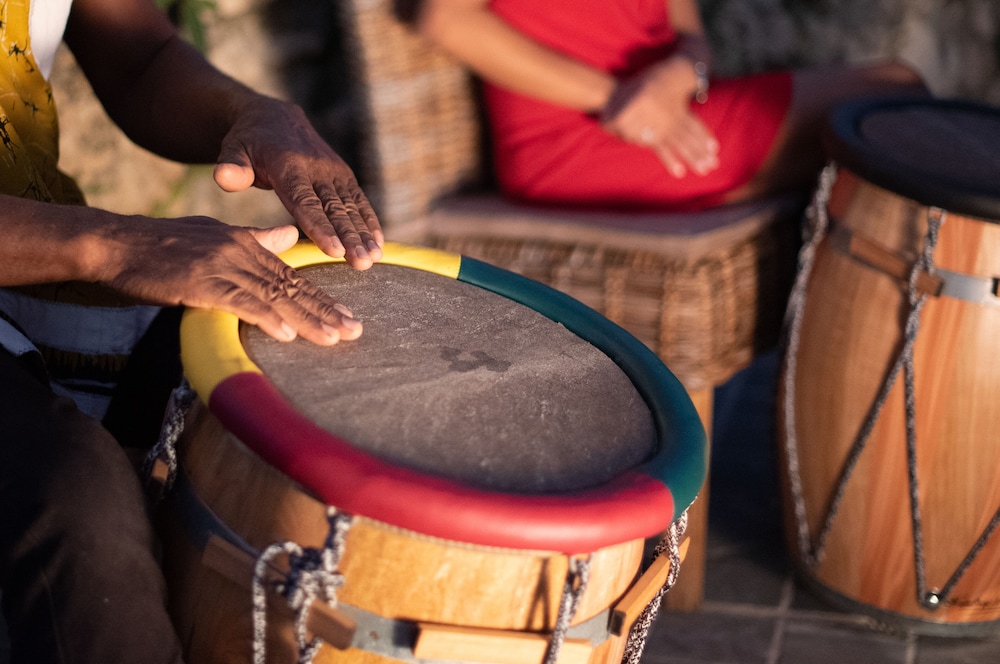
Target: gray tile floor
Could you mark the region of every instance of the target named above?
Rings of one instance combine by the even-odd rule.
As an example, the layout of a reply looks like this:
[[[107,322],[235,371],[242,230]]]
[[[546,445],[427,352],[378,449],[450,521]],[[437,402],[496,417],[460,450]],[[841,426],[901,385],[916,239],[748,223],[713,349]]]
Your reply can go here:
[[[706,574],[706,600],[701,611],[693,613],[661,613],[651,633],[643,659],[644,664],[986,664],[1000,661],[1000,635],[986,639],[927,637],[888,632],[862,617],[832,610],[795,583],[782,542],[780,508],[771,419],[777,360],[774,354],[767,355],[718,391],[716,405],[716,433],[713,452],[708,558]],[[0,623],[0,664],[9,663],[9,646]]]

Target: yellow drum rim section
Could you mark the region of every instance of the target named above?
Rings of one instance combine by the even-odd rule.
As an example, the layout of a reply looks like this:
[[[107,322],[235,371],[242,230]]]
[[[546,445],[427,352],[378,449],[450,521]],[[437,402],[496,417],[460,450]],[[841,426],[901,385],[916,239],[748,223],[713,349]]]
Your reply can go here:
[[[263,373],[246,353],[239,336],[239,318],[233,314],[217,310],[192,308],[185,311],[180,328],[181,359],[187,381],[205,404],[217,385],[230,376],[240,373]],[[454,279],[458,278],[461,262],[461,255],[427,248],[394,243],[385,243],[381,263],[418,269]],[[303,241],[278,256],[287,264],[296,269],[319,264],[344,262],[343,258],[329,257],[310,241]]]

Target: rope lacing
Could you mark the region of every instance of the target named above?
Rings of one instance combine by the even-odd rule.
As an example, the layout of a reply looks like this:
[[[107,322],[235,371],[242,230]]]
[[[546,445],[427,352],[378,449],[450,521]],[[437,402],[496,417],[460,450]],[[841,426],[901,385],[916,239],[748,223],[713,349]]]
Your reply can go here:
[[[157,500],[165,494],[172,486],[176,476],[178,467],[177,454],[177,443],[183,431],[187,415],[197,395],[190,387],[186,379],[182,379],[180,385],[172,391],[158,440],[149,451],[144,459],[141,475],[145,483],[149,483],[156,462],[161,460],[166,464],[168,473]]]
[[[277,585],[277,589],[286,599],[290,608],[295,612],[295,638],[299,651],[298,664],[310,664],[324,642],[319,637],[307,641],[307,621],[310,608],[316,597],[322,597],[330,606],[337,606],[337,591],[344,586],[344,578],[337,569],[345,547],[346,536],[352,522],[351,516],[336,512],[336,508],[328,507],[327,512],[329,531],[322,549],[304,548],[293,542],[288,541],[275,543],[266,548],[256,560],[253,581],[253,664],[264,664],[266,657],[266,634],[267,630],[265,580],[268,566],[272,559],[282,552],[288,555],[290,569],[283,581]]]
[[[572,620],[576,613],[581,598],[586,589],[589,578],[590,559],[571,556],[568,560],[568,568],[555,625],[547,650],[544,664],[555,664],[558,658],[561,647]]]
[[[921,273],[933,274],[935,270],[933,258],[941,228],[947,217],[947,212],[934,206],[928,208],[926,235],[922,250],[911,267],[907,283],[907,300],[909,307],[904,324],[903,343],[872,404],[846,457],[823,523],[814,544],[810,535],[801,483],[795,415],[795,380],[806,289],[818,245],[825,236],[829,223],[827,205],[836,175],[836,166],[830,163],[821,175],[819,185],[807,212],[810,225],[799,259],[799,271],[790,297],[786,321],[786,344],[784,379],[784,413],[785,435],[784,444],[789,485],[797,528],[799,550],[804,564],[812,570],[821,563],[827,538],[852,473],[867,443],[898,376],[903,371],[904,404],[908,482],[915,571],[916,603],[928,610],[935,610],[945,601],[1000,523],[1000,508],[942,588],[928,591],[923,536],[923,523],[919,501],[919,484],[917,472],[917,445],[914,350],[919,331],[921,313],[927,297],[916,287]]]
[[[837,166],[831,162],[821,171],[818,184],[806,213],[806,223],[803,230],[803,245],[800,250],[798,271],[790,293],[788,306],[784,323],[786,342],[783,394],[784,398],[783,410],[784,418],[785,442],[784,448],[788,473],[789,489],[791,495],[797,530],[798,547],[803,561],[811,568],[820,562],[813,552],[802,491],[799,466],[796,421],[794,403],[795,377],[797,373],[797,359],[807,286],[815,259],[817,247],[826,235],[829,223],[827,212],[827,205],[837,173]]]
[[[653,561],[662,554],[670,557],[670,567],[666,581],[642,611],[630,630],[622,660],[623,664],[638,664],[642,656],[650,629],[657,615],[664,596],[675,584],[679,574],[681,562],[680,555],[680,543],[686,530],[688,519],[688,512],[686,511],[672,523],[663,537],[653,550]]]

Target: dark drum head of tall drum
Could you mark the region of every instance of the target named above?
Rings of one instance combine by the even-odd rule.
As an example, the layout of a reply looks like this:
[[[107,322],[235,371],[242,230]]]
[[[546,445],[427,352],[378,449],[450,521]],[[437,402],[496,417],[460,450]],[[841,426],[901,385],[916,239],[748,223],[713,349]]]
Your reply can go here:
[[[936,206],[958,214],[994,221],[1000,220],[1000,108],[969,101],[920,98],[916,99],[863,99],[842,104],[831,113],[826,139],[828,154],[835,161],[871,183],[927,206]]]
[[[626,374],[601,350],[535,310],[484,289],[429,272],[382,263],[362,273],[336,263],[303,268],[300,273],[348,306],[364,324],[364,334],[357,340],[323,348],[304,341],[280,344],[248,324],[240,327],[245,351],[287,400],[321,428],[390,463],[491,490],[536,493],[571,491],[601,484],[646,461],[657,449],[657,435],[650,410]]]

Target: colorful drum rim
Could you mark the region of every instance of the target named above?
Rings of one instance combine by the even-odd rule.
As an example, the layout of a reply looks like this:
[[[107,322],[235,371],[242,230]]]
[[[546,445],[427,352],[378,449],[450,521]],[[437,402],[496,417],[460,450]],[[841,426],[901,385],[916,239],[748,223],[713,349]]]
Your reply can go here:
[[[659,534],[693,502],[707,473],[707,437],[692,403],[679,381],[653,352],[627,332],[584,304],[548,286],[466,256],[413,246],[387,242],[382,263],[418,269],[463,281],[520,303],[561,324],[605,353],[632,381],[650,409],[659,438],[658,450],[650,460],[600,485],[570,493],[521,494],[487,490],[386,462],[319,428],[294,408],[249,358],[239,338],[239,319],[232,314],[206,309],[187,309],[181,325],[181,354],[187,380],[220,423],[254,453],[322,501],[343,511],[428,536],[476,545],[570,553],[585,552]],[[309,242],[301,242],[280,257],[296,269],[335,261]]]
[[[927,206],[941,207],[954,213],[994,222],[1000,219],[1000,183],[990,180],[971,182],[949,175],[939,169],[928,169],[922,164],[896,158],[893,154],[871,144],[861,132],[861,125],[865,118],[877,113],[913,110],[927,110],[947,114],[970,114],[994,118],[1000,125],[1000,108],[979,102],[955,99],[911,98],[887,98],[873,97],[844,102],[834,108],[828,119],[825,139],[827,154],[835,162],[871,183]]]

